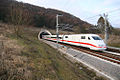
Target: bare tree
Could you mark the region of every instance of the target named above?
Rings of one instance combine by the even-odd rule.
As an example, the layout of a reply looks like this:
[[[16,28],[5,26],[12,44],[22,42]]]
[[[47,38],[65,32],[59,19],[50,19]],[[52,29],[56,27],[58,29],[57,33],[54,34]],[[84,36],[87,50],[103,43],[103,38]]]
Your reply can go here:
[[[28,25],[31,21],[31,15],[29,11],[25,8],[24,9],[24,4],[22,3],[17,3],[15,2],[11,4],[11,6],[9,18],[10,19],[9,22],[10,20],[13,25],[14,23],[14,31],[17,37],[21,35],[20,34],[23,28],[21,27],[24,25]]]
[[[104,33],[105,25],[105,21],[103,17],[101,16],[98,20],[97,25],[98,23],[98,29],[102,32],[100,33]],[[107,30],[110,32],[113,28],[108,20],[107,19],[106,25],[107,23]]]

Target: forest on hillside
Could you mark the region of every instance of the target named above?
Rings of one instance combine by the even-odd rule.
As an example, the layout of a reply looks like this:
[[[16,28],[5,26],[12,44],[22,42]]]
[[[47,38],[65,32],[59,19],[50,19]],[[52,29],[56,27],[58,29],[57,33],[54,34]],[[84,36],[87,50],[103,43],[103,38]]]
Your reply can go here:
[[[92,25],[86,22],[85,22],[78,18],[68,13],[61,11],[53,9],[47,8],[49,9],[43,8],[45,7],[40,7],[26,3],[20,2],[13,0],[2,0],[0,3],[0,21],[16,25],[30,25],[38,27],[44,27],[52,29],[54,29],[56,25],[56,14],[61,14],[64,16],[59,18],[59,23],[63,24],[61,25],[66,25],[67,23],[67,27],[71,26],[71,27],[75,26],[80,28],[81,30],[80,32],[84,31],[86,27],[87,28],[92,26]]]

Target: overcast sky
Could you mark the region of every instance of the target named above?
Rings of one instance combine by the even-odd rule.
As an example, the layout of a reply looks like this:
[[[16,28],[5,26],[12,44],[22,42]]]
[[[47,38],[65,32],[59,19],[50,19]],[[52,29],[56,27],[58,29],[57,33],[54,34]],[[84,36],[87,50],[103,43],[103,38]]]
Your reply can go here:
[[[100,16],[98,16],[104,14],[102,13],[107,13],[108,15],[108,19],[114,27],[119,27],[120,29],[120,0],[17,0],[20,1],[27,3],[33,4],[41,7],[50,8],[61,10],[69,13],[75,15],[73,16],[79,17],[79,18],[92,24],[97,24],[97,21]]]

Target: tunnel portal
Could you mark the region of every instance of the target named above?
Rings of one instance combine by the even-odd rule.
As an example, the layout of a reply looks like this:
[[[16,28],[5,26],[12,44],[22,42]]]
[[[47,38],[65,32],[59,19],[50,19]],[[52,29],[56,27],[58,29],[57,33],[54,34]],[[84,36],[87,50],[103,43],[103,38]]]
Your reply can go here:
[[[41,39],[42,39],[42,36],[45,35],[53,35],[47,30],[41,30],[39,33],[38,38]]]

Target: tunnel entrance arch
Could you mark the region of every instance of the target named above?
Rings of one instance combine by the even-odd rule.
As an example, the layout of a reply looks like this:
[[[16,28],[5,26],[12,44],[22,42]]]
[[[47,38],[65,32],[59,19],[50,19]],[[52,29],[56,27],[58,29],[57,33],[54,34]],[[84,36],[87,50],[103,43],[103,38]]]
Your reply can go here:
[[[42,36],[45,35],[50,35],[50,34],[43,32],[40,34],[40,39],[42,39]]]
[[[43,35],[53,35],[47,30],[41,30],[38,35],[38,39],[42,39]]]

